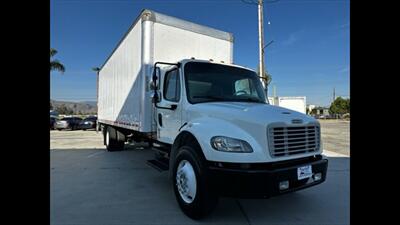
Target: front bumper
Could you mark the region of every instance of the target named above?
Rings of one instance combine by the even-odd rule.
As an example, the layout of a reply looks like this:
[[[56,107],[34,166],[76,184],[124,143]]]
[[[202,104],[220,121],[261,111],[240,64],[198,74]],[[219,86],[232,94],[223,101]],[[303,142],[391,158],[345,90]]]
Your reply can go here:
[[[220,195],[224,196],[248,198],[267,198],[295,191],[316,185],[325,182],[328,163],[328,160],[323,158],[321,155],[299,159],[270,163],[255,163],[251,164],[229,163],[209,162],[208,167],[210,175],[211,183]],[[306,165],[311,165],[312,169],[313,177],[311,178],[300,180],[297,179],[297,168]],[[279,183],[283,181],[289,181],[289,188],[285,190],[279,190]],[[321,179],[315,182],[313,178],[315,173],[321,173],[322,175]]]

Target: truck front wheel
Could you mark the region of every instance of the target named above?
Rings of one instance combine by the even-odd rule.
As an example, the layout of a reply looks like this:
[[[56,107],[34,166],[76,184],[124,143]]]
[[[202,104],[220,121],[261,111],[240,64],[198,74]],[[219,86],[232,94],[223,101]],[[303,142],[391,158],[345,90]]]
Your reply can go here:
[[[179,150],[174,162],[172,179],[173,183],[174,192],[179,205],[183,212],[189,217],[193,219],[200,219],[209,214],[215,207],[218,201],[218,197],[214,192],[212,187],[209,185],[207,173],[203,160],[194,149],[188,146],[182,146]]]
[[[117,132],[113,127],[107,126],[105,131],[104,134],[104,142],[108,151],[115,151],[122,150],[124,147],[124,143],[123,141],[119,141],[117,137]]]

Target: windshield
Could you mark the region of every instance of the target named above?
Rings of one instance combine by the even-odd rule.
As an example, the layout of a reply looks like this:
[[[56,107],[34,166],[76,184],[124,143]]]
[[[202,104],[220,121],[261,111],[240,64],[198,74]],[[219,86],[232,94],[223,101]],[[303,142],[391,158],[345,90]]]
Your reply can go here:
[[[216,64],[196,62],[190,62],[185,65],[185,82],[188,101],[193,104],[205,102],[220,101],[232,101],[249,102],[266,103],[265,97],[262,85],[256,73],[252,71],[235,67]]]

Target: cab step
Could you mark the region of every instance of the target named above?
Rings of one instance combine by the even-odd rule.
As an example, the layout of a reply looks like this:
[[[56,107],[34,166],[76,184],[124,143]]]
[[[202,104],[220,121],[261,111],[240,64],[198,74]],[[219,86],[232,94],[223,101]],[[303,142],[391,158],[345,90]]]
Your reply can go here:
[[[169,164],[167,160],[161,159],[154,159],[150,160],[147,160],[147,164],[160,172],[167,171],[168,171],[169,167]]]

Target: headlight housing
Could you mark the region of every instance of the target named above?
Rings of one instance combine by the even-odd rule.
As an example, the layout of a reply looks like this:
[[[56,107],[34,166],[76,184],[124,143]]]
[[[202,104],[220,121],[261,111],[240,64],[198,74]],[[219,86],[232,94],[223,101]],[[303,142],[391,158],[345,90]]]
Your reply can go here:
[[[216,150],[219,151],[228,152],[247,153],[253,152],[253,150],[250,145],[246,141],[238,139],[222,136],[216,136],[212,137],[210,142],[212,147]]]

